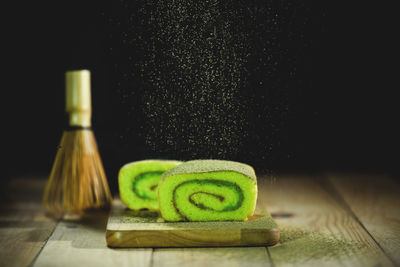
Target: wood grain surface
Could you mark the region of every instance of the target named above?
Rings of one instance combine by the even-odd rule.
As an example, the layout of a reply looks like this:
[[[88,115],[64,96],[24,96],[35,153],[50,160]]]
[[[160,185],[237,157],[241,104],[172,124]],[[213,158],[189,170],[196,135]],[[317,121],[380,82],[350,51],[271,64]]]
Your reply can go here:
[[[57,222],[46,217],[41,206],[41,194],[46,180],[29,177],[13,179],[0,206],[0,266],[97,266],[190,266],[330,266],[388,266],[399,265],[399,239],[400,189],[397,181],[387,177],[351,175],[295,176],[259,177],[259,196],[257,208],[271,213],[281,229],[281,242],[273,247],[164,248],[108,248],[105,237],[106,226],[108,217],[108,213],[96,213],[88,214],[78,221],[64,220]]]
[[[12,180],[7,189],[7,194],[0,204],[0,266],[14,267],[27,266],[31,263],[39,253],[56,226],[57,222],[46,217],[41,202],[41,198],[45,183],[44,179],[39,179],[36,177],[24,177]]]
[[[379,246],[348,211],[330,190],[329,185],[322,180],[318,180],[311,177],[289,177],[264,178],[260,180],[259,206],[268,209],[275,218],[283,235],[281,244],[268,249],[272,260],[276,266],[291,266],[299,264],[306,266],[392,266],[391,262]],[[291,234],[294,239],[288,240]]]
[[[249,217],[248,221],[242,222],[223,221],[221,222],[164,222],[155,212],[140,212],[129,210],[118,200],[115,200],[108,221],[106,232],[106,238],[108,246],[113,247],[202,247],[243,246],[264,246],[273,245],[277,243],[279,239],[279,230],[270,215],[266,212]]]
[[[235,267],[256,267],[260,266],[264,267],[273,266],[273,265],[269,258],[265,247],[228,247],[224,248],[166,248],[154,249],[152,266],[156,267],[160,266],[172,267],[179,266],[200,267],[204,266]]]
[[[35,262],[34,267],[43,266],[95,266],[99,267],[106,266],[150,266],[152,249],[111,250],[107,247],[105,239],[105,230],[108,214],[106,213],[94,213],[87,216],[78,221],[61,221],[57,226],[54,232]]]
[[[386,253],[396,264],[400,266],[400,194],[399,190],[400,186],[399,182],[385,176],[375,177],[377,176],[344,175],[329,175],[330,179],[338,193],[343,199],[355,216]]]

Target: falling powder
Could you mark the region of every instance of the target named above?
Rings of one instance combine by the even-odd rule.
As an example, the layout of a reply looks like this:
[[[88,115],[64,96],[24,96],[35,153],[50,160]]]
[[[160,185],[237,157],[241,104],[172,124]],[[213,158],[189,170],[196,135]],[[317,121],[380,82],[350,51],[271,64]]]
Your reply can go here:
[[[146,118],[145,137],[146,143],[154,152],[161,153],[171,151],[180,151],[181,157],[188,158],[207,157],[228,158],[235,155],[242,139],[246,135],[245,126],[244,106],[240,99],[239,90],[245,82],[244,67],[248,54],[246,33],[235,28],[240,27],[241,14],[230,9],[222,8],[220,0],[200,1],[154,1],[141,8],[143,28],[150,30],[148,39],[141,39],[145,56],[143,60],[138,62],[141,67],[141,76],[149,83],[142,97]]]
[[[184,160],[199,158],[218,158],[244,161],[257,167],[269,167],[268,160],[274,157],[274,148],[279,147],[282,137],[280,130],[285,122],[288,111],[288,95],[301,81],[296,78],[296,63],[294,59],[305,44],[303,22],[295,18],[308,18],[302,5],[289,2],[226,1],[216,0],[157,0],[121,1],[113,4],[113,10],[107,10],[107,31],[109,35],[109,54],[112,61],[117,100],[118,121],[113,129],[117,133],[118,151],[122,162],[132,159],[132,150],[137,158],[148,157],[174,158]],[[291,48],[295,42],[296,49]]]

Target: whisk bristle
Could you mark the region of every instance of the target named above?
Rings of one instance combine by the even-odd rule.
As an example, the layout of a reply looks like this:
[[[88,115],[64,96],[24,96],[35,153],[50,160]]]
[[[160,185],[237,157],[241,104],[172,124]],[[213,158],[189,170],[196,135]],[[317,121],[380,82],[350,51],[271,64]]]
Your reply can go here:
[[[95,208],[108,207],[111,202],[111,196],[103,166],[98,150],[93,132],[89,129],[74,130],[64,131],[44,194],[43,201],[44,206],[47,212],[56,217],[62,217],[65,213],[82,214],[85,210]]]

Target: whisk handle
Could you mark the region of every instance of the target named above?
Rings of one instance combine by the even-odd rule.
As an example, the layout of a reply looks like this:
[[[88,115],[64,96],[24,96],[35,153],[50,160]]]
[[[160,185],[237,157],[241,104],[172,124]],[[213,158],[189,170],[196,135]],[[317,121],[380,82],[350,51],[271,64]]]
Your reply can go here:
[[[65,76],[66,80],[66,111],[69,115],[69,126],[91,127],[91,116],[92,112],[91,101],[91,91],[90,70],[74,70],[72,71],[67,71]]]

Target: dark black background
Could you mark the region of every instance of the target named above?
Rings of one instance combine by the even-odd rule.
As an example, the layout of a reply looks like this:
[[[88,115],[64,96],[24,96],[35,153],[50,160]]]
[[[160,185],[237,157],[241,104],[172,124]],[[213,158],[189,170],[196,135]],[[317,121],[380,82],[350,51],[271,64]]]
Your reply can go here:
[[[394,55],[391,51],[393,31],[391,8],[386,6],[375,6],[365,3],[318,3],[326,1],[266,1],[280,14],[283,21],[288,19],[280,9],[288,5],[297,10],[296,19],[302,24],[295,28],[296,37],[290,42],[283,29],[279,36],[281,43],[295,61],[297,72],[295,80],[286,89],[289,111],[283,120],[277,115],[271,120],[280,123],[278,137],[254,140],[246,139],[247,144],[234,159],[252,163],[258,172],[267,170],[293,172],[347,171],[389,173],[397,176],[398,147],[396,127],[398,123],[396,89],[391,77],[396,75],[396,68],[390,64]],[[147,157],[167,157],[181,158],[178,150],[161,155],[148,150],[140,136],[133,131],[127,135],[127,128],[136,128],[124,122],[124,108],[119,101],[118,80],[115,70],[117,64],[121,70],[119,59],[110,49],[118,49],[118,31],[108,18],[124,18],[129,10],[124,9],[124,2],[72,1],[30,1],[15,3],[3,9],[4,17],[2,39],[3,46],[2,121],[2,150],[4,171],[1,176],[6,180],[16,175],[48,174],[65,124],[64,105],[64,73],[66,69],[87,68],[92,71],[93,117],[94,130],[109,180],[114,184],[118,168],[126,162]],[[262,127],[263,121],[254,120],[252,130],[256,136],[269,135],[268,128]],[[288,66],[275,75],[284,80],[288,75],[285,71],[294,66]],[[274,142],[274,151],[264,151],[265,142]],[[266,100],[256,97],[259,106]],[[248,5],[265,3],[258,1],[250,1]],[[263,95],[262,89],[255,94]]]

